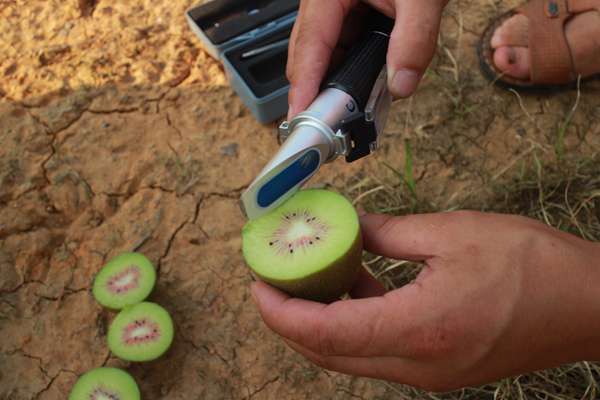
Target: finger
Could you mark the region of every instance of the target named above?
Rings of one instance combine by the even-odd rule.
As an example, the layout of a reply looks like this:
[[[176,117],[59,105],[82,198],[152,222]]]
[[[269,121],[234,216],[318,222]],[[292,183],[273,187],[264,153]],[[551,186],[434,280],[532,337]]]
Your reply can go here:
[[[340,65],[343,61],[348,51],[358,39],[363,30],[362,27],[364,18],[368,10],[364,4],[360,4],[351,10],[345,20],[337,43],[332,53],[326,74]]]
[[[363,299],[338,301],[328,305],[290,297],[262,282],[255,282],[252,286],[252,291],[262,317],[267,326],[275,332],[321,355],[358,356],[371,356],[388,355],[392,352],[399,354],[411,352],[405,333],[411,333],[411,337],[415,336],[413,323],[420,323],[419,318],[423,313],[418,310],[419,287],[415,285],[407,285],[385,296]]]
[[[428,391],[445,392],[465,386],[472,386],[491,381],[494,377],[471,376],[469,381],[458,382],[452,374],[448,373],[440,375],[440,365],[433,363],[425,363],[406,358],[392,357],[355,357],[333,356],[322,356],[296,343],[283,339],[290,348],[322,368],[350,375],[380,379],[402,384],[407,384]]]
[[[424,72],[431,60],[435,51],[442,10],[445,2],[440,0],[396,0],[396,22],[391,35],[387,58],[388,78],[389,89],[394,96],[402,98],[410,96],[415,91]]]
[[[365,3],[360,3],[351,10],[345,19],[337,44],[332,54],[326,75],[331,71],[336,69],[344,60],[348,52],[359,39],[364,30],[364,21],[369,11],[369,7]]]
[[[288,78],[291,85],[289,96],[289,107],[288,118],[292,118],[296,114],[306,108],[318,93],[319,87],[329,65],[332,53],[336,46],[342,29],[344,19],[352,7],[356,4],[356,0],[321,1],[317,0],[304,0],[299,11],[297,25],[297,31],[294,43],[294,52],[290,66]]]
[[[367,5],[359,2],[356,6],[352,7],[345,19],[342,28],[339,39],[338,40],[337,47],[347,50],[358,40],[364,31],[364,20],[370,11],[370,7]]]
[[[362,22],[368,10],[366,4],[360,4],[351,10],[345,20],[336,46],[332,53],[328,68],[330,69],[340,64],[343,60],[345,55],[350,47],[356,40],[360,34],[361,30]],[[293,27],[290,38],[290,43],[288,49],[288,56],[286,68],[286,75],[290,81],[295,58],[295,44],[297,40],[298,30],[299,23],[295,23]],[[303,111],[305,107],[300,110],[293,110],[294,114]],[[290,111],[288,119],[294,117]],[[290,98],[294,97],[293,93]]]
[[[377,297],[381,296],[386,293],[387,290],[385,288],[375,277],[364,268],[361,268],[357,282],[350,292],[350,296],[357,299],[362,298]]]
[[[369,7],[373,8],[386,15],[391,18],[393,18],[395,14],[395,4],[392,2],[388,0],[367,0],[366,3],[368,3]]]
[[[290,36],[290,40],[288,46],[288,51],[286,67],[286,76],[288,80],[291,80],[292,71],[292,67],[294,64],[295,44],[297,39],[299,22],[297,20],[293,27]]]
[[[394,357],[356,357],[334,356],[324,356],[316,353],[294,342],[284,339],[287,345],[295,351],[320,367],[329,370],[351,375],[381,379],[392,381],[399,383],[409,383],[402,378],[403,373],[410,373],[410,368],[414,362]]]
[[[434,214],[426,214],[397,217],[381,214],[367,214],[360,217],[362,235],[365,249],[374,254],[396,259],[418,261],[425,261],[439,254],[440,243],[439,239],[440,235],[440,215]]]
[[[331,65],[338,63],[343,59],[343,56],[348,49],[356,40],[360,34],[362,22],[368,11],[368,7],[362,3],[351,9],[344,22],[341,31],[338,41],[332,55]],[[299,18],[292,28],[288,50],[288,55],[286,69],[286,75],[291,81],[292,67],[294,65],[295,45],[297,40],[300,23]],[[304,13],[303,9],[306,7],[307,2],[301,2],[301,13]]]

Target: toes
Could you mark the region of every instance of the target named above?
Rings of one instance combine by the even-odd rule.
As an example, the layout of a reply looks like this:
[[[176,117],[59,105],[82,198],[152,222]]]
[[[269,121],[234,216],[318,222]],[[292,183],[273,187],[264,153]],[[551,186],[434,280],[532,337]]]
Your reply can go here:
[[[526,16],[518,14],[503,22],[502,24],[494,33],[491,40],[491,46],[495,49],[505,46],[511,46],[526,47],[528,44],[528,20]]]
[[[572,19],[568,21],[565,27],[565,32],[576,71],[584,77],[590,76],[600,72],[600,12],[587,12],[582,14],[577,15]]]
[[[530,78],[530,60],[528,47],[514,47],[504,46],[496,49],[494,53],[494,63],[498,69],[508,76],[525,80]]]

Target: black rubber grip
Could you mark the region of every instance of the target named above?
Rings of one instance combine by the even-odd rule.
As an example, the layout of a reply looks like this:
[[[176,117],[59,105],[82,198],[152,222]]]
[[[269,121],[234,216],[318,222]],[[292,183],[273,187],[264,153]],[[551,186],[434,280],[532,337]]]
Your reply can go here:
[[[336,88],[342,90],[352,96],[360,109],[363,110],[368,100],[375,82],[382,68],[385,64],[389,41],[389,35],[393,26],[392,20],[375,11],[372,11],[367,24],[368,28],[362,38],[350,50],[340,67],[328,77],[324,86],[328,88]]]

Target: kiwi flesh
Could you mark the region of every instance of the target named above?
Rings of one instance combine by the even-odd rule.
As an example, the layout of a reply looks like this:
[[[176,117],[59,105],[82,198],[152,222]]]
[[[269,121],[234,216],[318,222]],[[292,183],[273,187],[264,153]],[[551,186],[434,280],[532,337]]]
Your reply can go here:
[[[247,222],[242,231],[244,257],[251,270],[261,279],[293,296],[321,302],[332,302],[350,290],[356,281],[361,264],[362,242],[358,217],[353,206],[345,197],[332,191],[316,189],[306,189],[298,192],[276,209],[265,215]]]
[[[124,360],[131,361],[148,361],[158,358],[167,351],[173,341],[174,331],[172,319],[167,311],[159,305],[148,302],[144,302],[125,307],[115,318],[110,325],[108,333],[108,345],[113,354]]]
[[[138,400],[141,398],[139,389],[134,379],[126,371],[116,368],[103,367],[88,371],[77,380],[69,395],[68,400]]]
[[[94,279],[93,290],[93,294],[97,301],[104,306],[110,309],[116,310],[121,309],[126,306],[138,303],[146,299],[153,289],[156,281],[156,271],[152,264],[143,254],[137,253],[123,253],[111,259],[100,271]]]

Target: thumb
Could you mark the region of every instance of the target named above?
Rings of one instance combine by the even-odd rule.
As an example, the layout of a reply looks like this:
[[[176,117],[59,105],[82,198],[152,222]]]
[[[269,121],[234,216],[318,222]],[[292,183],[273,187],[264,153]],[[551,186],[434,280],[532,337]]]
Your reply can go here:
[[[298,16],[293,31],[289,48],[288,61],[286,72],[290,85],[288,118],[292,118],[296,114],[304,110],[318,94],[320,84],[327,71],[334,50],[341,34],[344,20],[357,1],[353,0],[327,1],[307,0],[301,2]]]
[[[441,0],[396,0],[396,22],[391,35],[387,58],[388,78],[388,86],[394,97],[404,98],[413,94],[433,56],[435,51],[442,11],[445,1]]]

